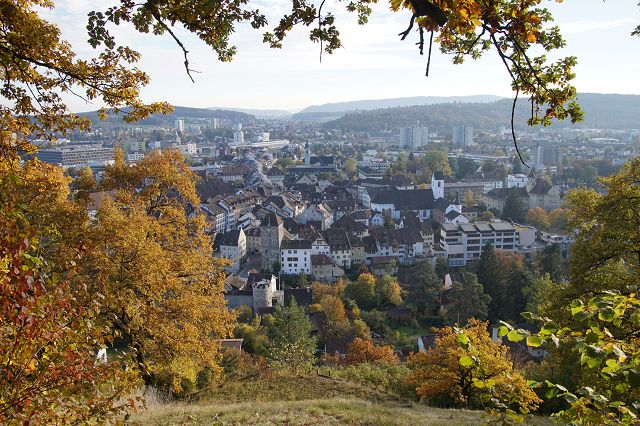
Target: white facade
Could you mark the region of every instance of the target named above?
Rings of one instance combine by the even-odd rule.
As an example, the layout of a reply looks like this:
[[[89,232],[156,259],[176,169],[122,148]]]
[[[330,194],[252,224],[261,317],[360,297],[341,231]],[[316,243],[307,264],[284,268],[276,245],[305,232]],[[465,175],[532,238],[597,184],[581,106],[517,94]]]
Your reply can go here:
[[[237,243],[221,244],[220,246],[219,257],[225,258],[231,261],[231,265],[227,266],[226,270],[231,273],[236,273],[240,271],[240,268],[247,255],[246,238],[244,231],[240,228]]]
[[[526,188],[527,186],[528,179],[526,175],[524,174],[519,174],[511,175],[511,174],[507,176],[507,188]]]
[[[175,130],[179,131],[180,132],[184,132],[185,128],[185,124],[183,119],[176,119],[174,123],[175,125]]]
[[[443,249],[447,254],[449,266],[455,267],[460,266],[464,266],[470,261],[479,260],[483,248],[488,241],[497,249],[501,249],[516,252],[520,252],[520,245],[519,234],[512,224],[496,220],[488,222],[476,222],[472,224],[443,224],[440,231],[441,235],[440,241]]]
[[[404,127],[400,129],[399,145],[401,149],[415,150],[421,148],[428,143],[428,128],[420,126],[414,126],[410,127]]]
[[[281,245],[281,256],[280,260],[281,268],[281,273],[289,275],[296,275],[301,273],[307,275],[311,275],[311,261],[312,247],[310,242],[305,240],[284,240]]]

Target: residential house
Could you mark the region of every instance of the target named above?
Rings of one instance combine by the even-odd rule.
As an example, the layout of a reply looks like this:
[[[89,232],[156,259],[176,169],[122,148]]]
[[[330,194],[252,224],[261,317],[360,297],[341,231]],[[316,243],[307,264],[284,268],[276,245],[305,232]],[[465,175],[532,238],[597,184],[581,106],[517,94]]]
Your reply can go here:
[[[295,275],[300,274],[311,275],[311,259],[312,245],[311,241],[305,240],[283,240],[280,249],[280,257],[281,273],[289,275]]]
[[[344,269],[336,265],[333,261],[331,257],[325,254],[313,254],[311,257],[312,272],[313,279],[322,282],[334,283],[340,278],[344,276]]]
[[[224,268],[230,273],[235,273],[239,272],[242,265],[246,259],[247,251],[246,238],[244,230],[240,229],[222,233],[216,234],[214,245],[215,251],[215,256],[228,259],[231,263],[231,264]]]

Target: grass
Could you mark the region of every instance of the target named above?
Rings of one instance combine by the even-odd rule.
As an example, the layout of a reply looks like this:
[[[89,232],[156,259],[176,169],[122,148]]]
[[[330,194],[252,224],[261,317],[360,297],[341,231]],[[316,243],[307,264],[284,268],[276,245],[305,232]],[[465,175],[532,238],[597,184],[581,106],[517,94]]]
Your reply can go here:
[[[145,425],[169,426],[174,425],[239,425],[249,424],[272,425],[415,425],[449,425],[453,424],[468,425],[481,424],[480,415],[476,412],[461,410],[448,410],[431,408],[423,405],[405,405],[395,402],[378,403],[358,398],[328,398],[293,401],[222,403],[224,402],[192,405],[167,405],[147,411],[135,419]]]
[[[374,387],[341,379],[320,377],[316,375],[300,376],[281,374],[270,374],[265,376],[228,381],[211,392],[201,395],[198,401],[190,403],[160,403],[152,400],[148,402],[148,408],[133,419],[137,424],[162,426],[179,425],[238,425],[242,424],[283,425],[448,425],[454,423],[468,425],[481,424],[481,413],[473,411],[439,409],[408,401]]]
[[[279,374],[271,374],[265,377],[253,377],[229,381],[208,394],[201,395],[198,401],[190,403],[182,402],[164,403],[151,399],[146,410],[132,418],[135,423],[146,425],[168,426],[177,425],[328,425],[443,425],[481,425],[484,412],[467,410],[435,408],[407,400],[373,387],[340,379],[326,378],[314,375],[298,376]],[[547,422],[538,418],[535,423],[543,425]]]

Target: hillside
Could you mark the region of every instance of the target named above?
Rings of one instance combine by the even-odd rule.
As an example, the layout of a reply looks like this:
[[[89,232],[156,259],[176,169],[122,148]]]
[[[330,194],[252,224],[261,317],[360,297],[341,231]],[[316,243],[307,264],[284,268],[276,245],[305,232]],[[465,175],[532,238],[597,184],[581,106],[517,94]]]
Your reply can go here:
[[[381,109],[349,113],[338,119],[325,123],[325,127],[351,131],[379,131],[413,125],[418,121],[432,130],[442,132],[450,132],[452,126],[460,124],[470,125],[477,129],[495,130],[502,126],[509,126],[512,101],[506,99],[490,103],[450,103],[431,105]],[[630,128],[640,128],[640,95],[599,94],[585,93],[579,95],[578,99],[585,112],[585,121],[573,125],[567,121],[554,123],[554,127],[599,128],[621,129]],[[524,100],[519,102],[516,112],[516,128],[524,128],[530,111],[530,105]]]
[[[220,109],[214,110],[209,109],[174,106],[174,111],[169,115],[154,114],[147,118],[132,124],[124,123],[121,118],[121,115],[117,115],[109,116],[107,120],[100,120],[96,111],[81,113],[78,115],[88,117],[97,126],[101,127],[158,126],[173,126],[176,119],[200,119],[207,120],[213,118],[225,119],[236,122],[251,123],[256,120],[255,116],[241,112]]]
[[[482,412],[463,410],[439,409],[404,400],[371,387],[341,380],[312,376],[307,377],[274,375],[265,377],[236,380],[224,385],[215,392],[194,403],[159,404],[151,402],[147,410],[133,419],[143,425],[156,425],[160,426],[188,424],[193,425],[225,424],[350,425],[447,425],[455,423],[467,425],[482,424]]]
[[[252,115],[259,119],[284,119],[288,118],[293,114],[290,112],[285,110],[275,109],[262,109],[240,108],[218,107],[207,108],[207,109],[214,110],[223,110],[228,111],[239,112],[247,114]]]

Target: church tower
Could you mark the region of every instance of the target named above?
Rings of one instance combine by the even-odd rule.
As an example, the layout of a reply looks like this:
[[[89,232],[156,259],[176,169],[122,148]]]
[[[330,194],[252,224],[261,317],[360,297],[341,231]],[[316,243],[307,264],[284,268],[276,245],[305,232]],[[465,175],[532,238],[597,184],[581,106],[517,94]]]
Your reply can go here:
[[[311,163],[311,151],[308,141],[305,145],[304,157],[304,161],[305,165],[310,165]]]
[[[433,172],[431,186],[433,194],[434,200],[444,197],[444,175],[440,172]]]

